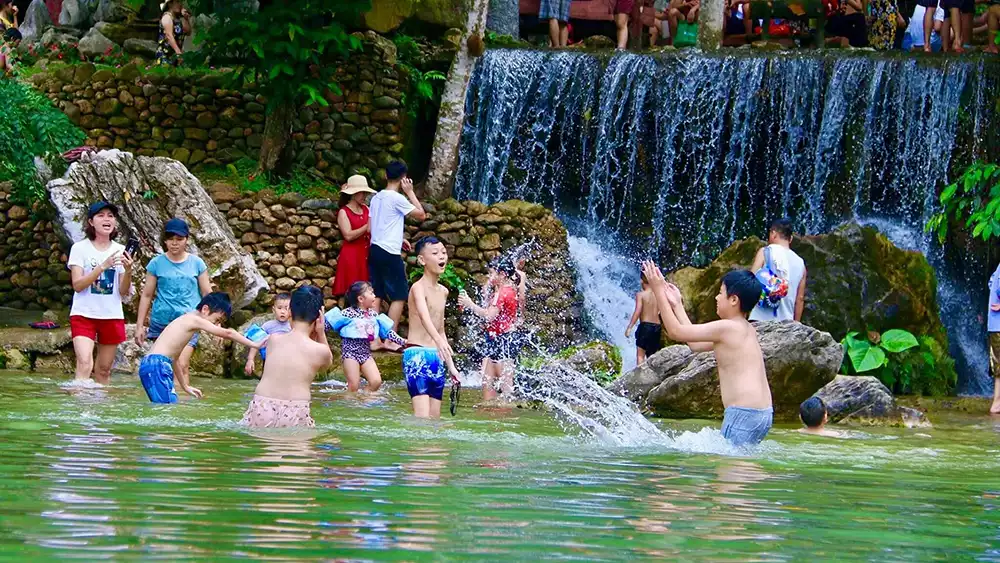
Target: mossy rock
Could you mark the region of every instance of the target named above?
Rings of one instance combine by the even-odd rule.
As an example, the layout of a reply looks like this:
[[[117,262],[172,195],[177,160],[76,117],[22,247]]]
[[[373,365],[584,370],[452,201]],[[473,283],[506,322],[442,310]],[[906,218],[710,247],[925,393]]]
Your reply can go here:
[[[611,383],[622,373],[622,358],[618,348],[607,342],[596,340],[589,342],[569,347],[556,354],[551,361],[559,362],[579,372],[586,374],[604,385]]]
[[[850,331],[875,331],[880,333],[893,328],[904,329],[916,335],[927,335],[939,344],[939,351],[948,351],[948,338],[940,318],[936,295],[937,283],[934,271],[922,253],[898,248],[876,229],[851,223],[827,234],[793,238],[792,248],[804,260],[807,270],[807,289],[802,323],[829,333],[839,341]],[[733,243],[705,269],[684,268],[669,276],[681,290],[692,322],[705,322],[716,318],[715,301],[722,275],[734,268],[750,268],[756,253],[764,244],[760,239],[753,237]],[[944,369],[955,371],[952,363],[944,362]]]
[[[379,33],[386,33],[396,29],[406,20],[412,19],[425,23],[445,28],[465,28],[471,0],[373,0],[371,8],[363,17],[365,26],[370,29]]]

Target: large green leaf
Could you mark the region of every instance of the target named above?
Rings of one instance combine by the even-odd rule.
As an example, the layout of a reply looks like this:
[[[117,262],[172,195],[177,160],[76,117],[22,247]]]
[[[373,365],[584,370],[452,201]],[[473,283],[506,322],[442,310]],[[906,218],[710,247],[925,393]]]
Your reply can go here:
[[[854,368],[857,373],[862,373],[876,369],[885,364],[886,360],[885,352],[879,347],[863,341],[856,341],[860,343],[852,348],[849,344],[848,353]]]
[[[914,335],[907,331],[899,329],[892,329],[882,334],[880,345],[888,352],[897,353],[919,346],[919,343]]]

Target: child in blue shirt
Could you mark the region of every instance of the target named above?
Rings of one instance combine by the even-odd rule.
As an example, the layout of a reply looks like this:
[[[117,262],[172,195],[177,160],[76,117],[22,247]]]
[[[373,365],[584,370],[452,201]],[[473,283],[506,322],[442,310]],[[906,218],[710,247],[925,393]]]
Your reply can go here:
[[[291,295],[288,293],[280,293],[276,295],[272,308],[275,318],[264,323],[262,327],[263,332],[269,336],[275,334],[283,334],[291,332],[291,325],[290,320],[291,314],[290,307]],[[248,376],[254,374],[255,361],[258,351],[258,349],[250,348],[245,368],[245,372]],[[266,345],[267,337],[261,343],[259,353],[266,362]]]

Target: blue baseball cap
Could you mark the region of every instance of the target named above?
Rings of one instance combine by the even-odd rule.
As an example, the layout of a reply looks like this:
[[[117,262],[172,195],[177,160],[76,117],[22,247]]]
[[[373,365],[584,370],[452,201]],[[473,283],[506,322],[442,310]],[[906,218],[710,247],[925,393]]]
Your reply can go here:
[[[110,209],[116,216],[119,214],[118,207],[105,201],[99,201],[94,203],[89,207],[88,212],[88,219],[91,219],[104,209]]]
[[[164,230],[165,233],[185,237],[189,237],[190,233],[188,224],[184,220],[177,218],[172,218],[165,223]]]

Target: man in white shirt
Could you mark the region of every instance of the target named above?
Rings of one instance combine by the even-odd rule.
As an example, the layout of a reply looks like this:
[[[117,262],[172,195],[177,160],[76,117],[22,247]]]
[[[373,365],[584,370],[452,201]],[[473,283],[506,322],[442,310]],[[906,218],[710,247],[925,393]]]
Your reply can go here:
[[[763,307],[759,304],[751,311],[749,317],[750,321],[789,320],[801,321],[806,290],[806,270],[804,262],[790,247],[792,240],[792,227],[790,219],[782,218],[773,221],[769,227],[768,238],[768,247],[771,261],[769,265],[773,272],[788,282],[788,294],[780,300],[776,309]],[[756,254],[752,268],[755,273],[765,265],[765,249],[761,248]]]
[[[405,217],[410,216],[419,221],[425,220],[426,213],[413,191],[413,182],[408,178],[406,165],[398,160],[386,166],[387,186],[373,197],[370,203],[370,222],[371,244],[369,254],[369,271],[373,288],[381,308],[381,300],[390,302],[388,315],[398,327],[409,291],[404,262],[401,255],[403,250],[410,251],[410,245],[404,238]]]

